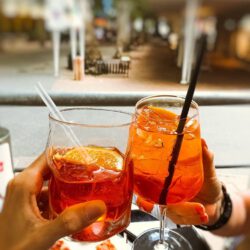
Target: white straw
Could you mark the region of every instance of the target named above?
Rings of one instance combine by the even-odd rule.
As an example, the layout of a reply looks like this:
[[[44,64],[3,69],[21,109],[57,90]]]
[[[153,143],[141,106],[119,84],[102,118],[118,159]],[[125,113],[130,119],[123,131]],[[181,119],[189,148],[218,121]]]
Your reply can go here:
[[[45,90],[41,84],[42,83],[38,83],[35,87],[39,95],[49,110],[55,118],[64,122],[67,122],[60,111],[55,104],[49,95]],[[63,126],[63,128],[66,134],[72,142],[73,142],[74,146],[81,146],[81,144],[80,142],[72,130],[69,126]],[[89,156],[84,150],[81,150],[81,152],[83,152],[87,162],[89,162],[90,161]]]

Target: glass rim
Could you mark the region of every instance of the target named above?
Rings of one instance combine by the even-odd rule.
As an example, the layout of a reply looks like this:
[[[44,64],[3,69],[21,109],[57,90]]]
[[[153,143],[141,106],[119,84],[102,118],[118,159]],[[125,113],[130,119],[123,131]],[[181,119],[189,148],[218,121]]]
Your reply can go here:
[[[138,111],[138,106],[142,103],[148,99],[159,98],[164,97],[173,98],[177,98],[182,100],[185,101],[185,97],[174,95],[167,95],[162,94],[164,95],[153,95],[145,97],[141,99],[136,103],[135,108],[135,116],[137,117],[140,113]],[[191,116],[190,119],[195,119],[193,118],[199,117],[199,106],[193,99],[191,102],[191,108],[193,104],[193,107],[197,109],[197,113]],[[176,119],[164,119],[164,121],[174,122],[177,121],[183,120],[187,119],[185,118],[180,119],[180,116],[177,116]]]
[[[66,126],[74,126],[83,127],[88,128],[86,127],[93,128],[109,128],[122,127],[129,126],[132,122],[133,113],[131,113],[124,111],[111,109],[101,108],[82,107],[73,107],[69,108],[64,108],[59,110],[60,112],[76,110],[92,110],[99,111],[112,112],[121,114],[125,115],[130,116],[130,122],[114,124],[109,125],[97,124],[92,124],[67,121],[64,121],[60,119],[54,117],[52,113],[50,111],[49,116],[49,120],[57,123],[62,124]]]

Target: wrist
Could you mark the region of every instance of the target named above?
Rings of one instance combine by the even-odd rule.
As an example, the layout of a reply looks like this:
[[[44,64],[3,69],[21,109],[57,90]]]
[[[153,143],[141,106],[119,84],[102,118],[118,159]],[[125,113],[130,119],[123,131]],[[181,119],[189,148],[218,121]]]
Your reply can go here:
[[[214,213],[214,218],[210,218],[213,220],[210,220],[208,224],[204,225],[196,225],[196,227],[207,231],[211,231],[216,230],[224,226],[229,220],[231,216],[232,212],[232,201],[229,194],[227,193],[226,188],[222,185],[223,198],[221,200],[221,205],[218,204],[217,210],[220,211],[219,215],[218,217],[218,212]],[[215,222],[211,221],[214,220],[215,220]]]
[[[208,225],[212,225],[216,223],[219,219],[221,215],[223,212],[223,206],[224,196],[222,191],[219,199],[216,203],[211,206],[214,206],[210,209],[212,210],[209,214],[208,212],[209,221],[205,224]]]

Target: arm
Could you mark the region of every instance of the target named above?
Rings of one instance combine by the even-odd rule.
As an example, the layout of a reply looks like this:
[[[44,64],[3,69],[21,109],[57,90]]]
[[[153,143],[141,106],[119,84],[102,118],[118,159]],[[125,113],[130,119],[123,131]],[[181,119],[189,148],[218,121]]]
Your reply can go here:
[[[217,235],[222,236],[233,236],[237,235],[246,234],[250,232],[250,193],[239,193],[237,194],[230,194],[232,200],[233,208],[231,216],[228,222],[224,226],[219,229],[212,231],[211,232]],[[218,220],[219,214],[216,215],[216,216]]]
[[[208,149],[204,140],[202,140],[203,159],[204,177],[204,184],[199,194],[195,197],[193,201],[179,204],[168,205],[168,209],[167,216],[177,224],[202,225],[200,224],[209,225],[213,225],[217,221],[221,214],[221,206],[223,198],[221,183],[217,177],[213,161],[213,154]],[[220,228],[211,232],[217,235],[224,236],[230,236],[244,234],[250,232],[250,192],[246,193],[230,193],[233,207],[231,216],[226,224]]]

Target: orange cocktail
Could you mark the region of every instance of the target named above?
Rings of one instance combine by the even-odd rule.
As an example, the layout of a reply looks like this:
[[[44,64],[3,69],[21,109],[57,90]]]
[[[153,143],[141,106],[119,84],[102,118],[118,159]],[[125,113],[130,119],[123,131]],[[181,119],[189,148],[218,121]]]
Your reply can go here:
[[[111,110],[87,109],[79,109],[74,110],[75,115],[71,116],[72,110],[66,110],[64,116],[70,115],[68,120],[77,119],[85,119],[85,123],[77,120],[70,123],[72,127],[76,126],[74,132],[79,140],[84,146],[69,146],[71,143],[65,132],[61,122],[51,117],[50,135],[48,144],[47,153],[48,163],[52,171],[52,176],[49,183],[49,198],[51,219],[59,215],[63,210],[70,206],[92,200],[101,200],[105,202],[107,209],[107,213],[88,227],[77,233],[71,236],[73,239],[90,242],[104,240],[120,232],[126,228],[130,221],[130,211],[133,188],[133,168],[127,164],[125,157],[127,145],[127,139],[131,117],[129,114]],[[101,125],[102,120],[101,115],[109,116],[109,120],[105,125]],[[99,142],[99,147],[93,144]],[[129,123],[124,123],[126,119]],[[106,124],[110,121],[110,125]]]
[[[181,105],[175,105],[170,100],[170,105],[163,99],[159,102],[155,101],[148,102],[145,98],[146,102],[142,100],[137,107],[135,119],[130,129],[130,139],[132,144],[129,156],[130,160],[130,164],[134,166],[134,192],[147,201],[154,203],[159,204],[160,195],[163,189],[165,180],[168,176],[168,166],[172,156],[171,154],[177,138],[176,132],[179,121],[179,113],[181,109]],[[203,183],[203,177],[202,154],[200,135],[200,127],[197,112],[191,109],[189,116],[186,121],[183,140],[177,163],[175,167],[174,175],[171,183],[169,187],[165,201],[162,205],[187,201],[193,198],[200,190]]]

